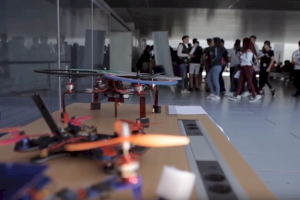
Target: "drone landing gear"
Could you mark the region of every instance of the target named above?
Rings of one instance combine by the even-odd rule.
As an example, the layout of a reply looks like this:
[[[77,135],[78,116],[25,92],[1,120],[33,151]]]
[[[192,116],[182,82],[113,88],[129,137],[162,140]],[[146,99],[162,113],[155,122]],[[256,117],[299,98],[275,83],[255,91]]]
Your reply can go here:
[[[152,110],[153,113],[161,113],[161,106],[155,105],[153,105]]]
[[[152,113],[161,113],[161,106],[158,105],[158,100],[159,92],[157,88],[155,91],[155,98],[154,105],[152,107]]]
[[[93,97],[93,101],[90,105],[90,109],[93,110],[100,110],[101,108],[101,103],[99,101],[99,94],[98,93],[94,93]]]
[[[143,124],[149,124],[150,122],[149,118],[146,118],[146,97],[141,95],[140,96],[140,118],[136,119],[136,121],[140,121]],[[148,128],[150,126],[148,125],[144,125],[144,128]]]

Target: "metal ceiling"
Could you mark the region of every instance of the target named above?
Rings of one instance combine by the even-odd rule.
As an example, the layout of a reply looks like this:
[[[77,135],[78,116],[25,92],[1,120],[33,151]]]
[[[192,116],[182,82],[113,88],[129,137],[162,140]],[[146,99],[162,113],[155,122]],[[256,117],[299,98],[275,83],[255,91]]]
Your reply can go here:
[[[121,0],[123,1],[117,0],[105,0],[108,5],[113,8],[198,8],[221,9],[243,9],[266,10],[285,10],[296,11],[300,9],[300,0]]]
[[[191,9],[161,8],[137,8],[133,9],[114,9],[121,17],[127,10],[127,14],[135,24],[135,28],[139,29],[141,36],[150,39],[152,31],[168,31],[171,39],[179,39],[184,35],[204,39],[209,37],[218,36],[230,41],[252,35],[257,35],[259,41],[270,40],[273,42],[280,42],[297,43],[300,38],[299,34],[300,28],[297,24],[300,17],[300,12],[280,11],[268,11],[246,10],[222,9]]]

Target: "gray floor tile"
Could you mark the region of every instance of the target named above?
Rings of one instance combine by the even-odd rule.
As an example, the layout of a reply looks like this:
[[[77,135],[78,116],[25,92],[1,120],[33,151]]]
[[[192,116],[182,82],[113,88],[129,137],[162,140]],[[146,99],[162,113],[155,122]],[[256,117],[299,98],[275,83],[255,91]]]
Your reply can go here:
[[[255,171],[274,172],[295,172],[300,173],[300,167],[299,169],[300,164],[299,155],[295,154],[295,152],[285,153],[275,153],[277,152],[271,153],[246,153],[240,152],[240,153],[243,157]]]
[[[259,176],[263,179],[265,183],[274,194],[276,194],[279,200],[298,200],[300,196],[299,184],[300,174],[296,173],[284,173],[264,172],[257,172]]]

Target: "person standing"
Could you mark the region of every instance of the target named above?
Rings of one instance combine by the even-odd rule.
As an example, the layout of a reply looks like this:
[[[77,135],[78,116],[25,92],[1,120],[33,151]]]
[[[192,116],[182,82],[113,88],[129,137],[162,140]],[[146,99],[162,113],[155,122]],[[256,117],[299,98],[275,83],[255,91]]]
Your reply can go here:
[[[255,46],[254,47],[256,55],[256,60],[259,60],[264,54],[263,55],[262,51],[260,51],[256,43],[257,37],[255,35],[251,35],[253,36],[250,36],[251,43]],[[255,87],[258,90],[258,82],[256,76],[258,73],[254,71],[253,76],[253,83]],[[245,91],[243,95],[242,93],[242,96],[249,96],[250,93],[247,91]],[[258,93],[260,91],[255,91]]]
[[[259,76],[259,90],[261,94],[264,94],[263,89],[266,84],[270,89],[273,97],[274,97],[276,93],[274,87],[273,89],[271,85],[269,82],[269,73],[273,66],[275,61],[274,57],[274,53],[271,49],[271,45],[270,41],[266,41],[265,40],[263,50],[264,48],[264,56],[261,57],[261,62]]]
[[[224,45],[225,45],[225,43],[224,39],[220,39],[220,43],[221,47],[225,49],[226,50],[225,54],[226,52],[226,55],[224,59],[222,61],[222,69],[220,73],[219,79],[220,85],[220,91],[222,92],[226,92],[225,85],[225,83],[222,75],[226,67],[226,66],[228,63],[227,51]]]
[[[238,38],[235,42],[234,46],[232,50],[233,51],[230,51],[228,56],[230,61],[230,92],[226,93],[225,96],[232,96],[233,94],[237,89],[237,87],[238,79],[237,79],[234,77],[235,75],[240,69],[241,60],[240,57],[242,54],[241,42]]]
[[[199,41],[195,38],[194,40],[193,38],[193,47],[190,53],[191,54],[195,57],[190,58],[192,59],[191,60],[189,68],[189,73],[190,89],[193,90],[193,86],[195,85],[195,90],[199,90],[199,88],[201,85],[199,87],[199,83],[198,79],[199,75],[198,75],[200,70],[202,53],[202,49],[199,45]],[[194,82],[195,79],[195,84]],[[201,80],[202,82],[202,79]]]
[[[292,57],[292,62],[294,65],[294,69],[293,74],[294,78],[293,81],[296,88],[296,93],[292,96],[297,97],[299,97],[300,95],[300,40],[298,43],[299,49],[293,52]]]
[[[213,42],[214,41],[210,38],[206,39],[208,47],[204,49],[204,51],[202,57],[203,68],[205,68],[206,74],[205,80],[206,78],[208,73],[212,66],[211,65],[211,57],[210,53],[214,45]],[[208,84],[205,85],[205,90],[208,92],[209,91]],[[201,85],[200,83],[199,85]],[[199,79],[198,80],[199,82]]]
[[[221,48],[220,39],[218,38],[213,38],[214,42],[214,47],[210,49],[211,61],[212,66],[208,73],[207,78],[207,83],[209,87],[210,91],[210,95],[206,98],[213,100],[220,100],[220,84],[219,80],[220,74],[222,70],[222,61],[227,55],[226,56],[226,51],[222,46]]]
[[[238,84],[238,88],[234,95],[228,98],[231,100],[235,101],[239,98],[236,97],[240,94],[245,82],[247,82],[250,89],[251,89],[252,97],[250,98],[250,102],[255,102],[261,99],[261,96],[256,94],[256,89],[253,83],[253,75],[254,71],[253,66],[253,61],[255,58],[256,54],[254,46],[249,38],[245,38],[243,41],[243,45],[241,59],[241,70],[239,79]]]
[[[181,93],[185,94],[186,93],[190,93],[185,87],[185,80],[187,76],[187,69],[189,61],[192,56],[189,52],[190,52],[187,46],[187,45],[189,41],[189,36],[183,36],[182,39],[182,43],[179,43],[177,51],[177,55],[180,59],[179,63],[178,63],[180,68],[181,78],[182,78],[181,83]]]

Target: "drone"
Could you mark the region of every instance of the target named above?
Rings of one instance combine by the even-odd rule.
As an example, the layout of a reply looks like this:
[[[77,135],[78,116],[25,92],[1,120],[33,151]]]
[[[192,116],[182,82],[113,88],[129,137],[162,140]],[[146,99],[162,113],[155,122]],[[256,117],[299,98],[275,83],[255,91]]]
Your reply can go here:
[[[122,146],[122,154],[116,159],[114,161],[117,167],[117,173],[101,182],[91,186],[74,190],[65,189],[53,194],[45,195],[44,185],[40,186],[35,184],[42,182],[37,180],[31,187],[34,187],[36,193],[21,194],[26,196],[28,200],[36,200],[34,199],[42,200],[46,198],[50,200],[54,200],[58,199],[63,200],[77,200],[95,198],[103,198],[108,196],[112,192],[126,190],[130,190],[134,199],[139,200],[144,200],[142,193],[142,181],[141,177],[138,173],[138,171],[140,164],[137,159],[130,154],[131,143],[151,148],[169,147],[186,145],[189,144],[189,138],[185,136],[178,136],[154,134],[132,135],[131,133],[129,124],[121,121],[115,121],[115,129],[119,137],[99,141],[80,143],[71,143],[64,146],[65,150],[70,152],[88,150],[97,149],[107,147]],[[162,189],[158,189],[158,193],[162,199],[171,197],[169,196],[171,195],[175,196],[169,192],[162,192]],[[159,188],[170,187],[170,184],[175,184],[170,182],[161,181]],[[184,191],[186,196],[190,195],[193,188],[193,183],[191,188]],[[195,178],[192,174],[189,179],[189,182],[195,182]],[[18,194],[20,192],[20,188],[14,188],[14,194]],[[177,190],[177,197],[182,198],[184,195],[179,195]],[[32,191],[29,188],[22,191]],[[176,172],[172,177],[176,176]],[[45,179],[45,177],[41,176],[40,177]],[[36,198],[38,197],[44,197],[42,198]]]
[[[176,85],[181,78],[175,77],[170,77],[164,76],[160,74],[154,74],[123,72],[119,71],[99,70],[75,69],[70,69],[66,70],[36,70],[33,72],[46,74],[66,77],[66,75],[69,79],[68,83],[66,83],[66,91],[62,93],[62,111],[61,116],[62,122],[66,120],[69,116],[66,110],[65,95],[77,93],[88,93],[93,94],[94,98],[91,104],[91,110],[101,110],[101,104],[99,101],[99,94],[102,93],[107,96],[108,102],[114,102],[115,114],[116,118],[118,114],[118,106],[125,102],[125,96],[135,95],[139,96],[140,100],[140,116],[138,119],[142,121],[142,123],[149,123],[149,119],[146,116],[146,100],[145,96],[149,93],[152,94],[151,91],[155,91],[155,99],[152,108],[152,113],[161,113],[161,106],[158,105],[158,100],[159,92],[157,86],[160,85],[165,85],[172,86]],[[75,90],[75,86],[71,79],[74,77],[80,78],[87,77],[96,77],[94,83],[93,88],[82,91]],[[123,82],[131,83],[131,86],[125,86]]]
[[[36,151],[40,154],[30,159],[31,163],[42,163],[55,158],[67,156],[78,157],[78,156],[92,159],[101,165],[104,172],[109,174],[115,172],[114,159],[119,156],[121,152],[110,148],[99,148],[91,150],[71,152],[65,150],[64,148],[67,144],[71,144],[75,143],[78,144],[87,142],[105,140],[119,137],[116,131],[111,135],[98,133],[97,128],[93,126],[82,125],[82,122],[91,118],[90,116],[81,117],[77,118],[73,117],[67,120],[68,127],[59,129],[52,116],[40,96],[37,94],[32,97],[52,132],[51,134],[27,135],[24,131],[20,131],[21,127],[15,127],[0,129],[0,133],[9,133],[12,137],[0,141],[0,145],[4,145],[15,144],[14,151],[16,152],[23,153]],[[134,122],[129,120],[121,119],[120,121],[128,123],[132,135],[145,135],[144,126],[140,121]],[[131,155],[140,156],[147,152],[148,148],[136,145],[132,145],[130,151]]]

